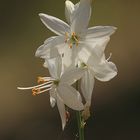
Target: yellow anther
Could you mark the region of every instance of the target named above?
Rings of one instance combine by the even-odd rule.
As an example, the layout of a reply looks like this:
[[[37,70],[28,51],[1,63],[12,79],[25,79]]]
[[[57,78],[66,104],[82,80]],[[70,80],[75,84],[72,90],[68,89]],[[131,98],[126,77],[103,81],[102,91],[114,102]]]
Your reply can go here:
[[[40,92],[40,89],[38,88],[33,88],[32,91],[32,95],[35,96]]]
[[[65,43],[68,43],[69,44],[69,48],[72,48],[74,44],[75,45],[78,46],[79,42],[79,40],[77,39],[79,39],[75,32],[74,31],[71,35],[71,37],[69,37],[67,31],[65,34]]]
[[[41,77],[38,77],[37,83],[38,82],[39,83],[43,83],[47,81],[43,81],[45,80]]]

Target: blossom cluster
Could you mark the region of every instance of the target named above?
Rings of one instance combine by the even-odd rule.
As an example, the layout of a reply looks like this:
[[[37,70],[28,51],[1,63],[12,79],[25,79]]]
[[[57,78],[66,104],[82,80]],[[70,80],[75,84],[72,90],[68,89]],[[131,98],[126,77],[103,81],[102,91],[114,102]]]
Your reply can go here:
[[[56,36],[53,36],[45,40],[43,45],[38,48],[35,54],[36,56],[45,59],[44,67],[48,68],[51,77],[39,77],[38,79],[39,85],[31,87],[23,88],[20,87],[19,89],[31,89],[34,95],[42,93],[49,91],[50,97],[50,103],[53,108],[56,103],[58,108],[62,122],[62,128],[64,129],[67,120],[66,113],[66,106],[74,110],[83,111],[85,118],[89,116],[89,108],[91,104],[92,93],[95,81],[95,78],[101,81],[108,81],[112,79],[117,73],[117,68],[113,62],[109,61],[110,57],[106,59],[104,52],[111,35],[116,31],[116,27],[110,26],[97,26],[88,28],[88,24],[91,16],[91,0],[82,0],[74,5],[71,1],[67,0],[65,2],[65,14],[67,23],[53,16],[41,13],[39,15],[41,20],[46,27],[56,34]],[[80,82],[80,86],[81,95],[78,90],[74,85],[77,81]],[[81,93],[84,98],[84,103],[82,99]]]

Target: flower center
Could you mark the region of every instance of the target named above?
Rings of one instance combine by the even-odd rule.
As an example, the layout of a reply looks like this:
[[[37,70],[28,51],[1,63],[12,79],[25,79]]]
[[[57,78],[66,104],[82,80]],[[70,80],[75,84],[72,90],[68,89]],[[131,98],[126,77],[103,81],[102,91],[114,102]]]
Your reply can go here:
[[[59,80],[54,80],[53,83],[54,85],[58,86],[59,82]]]
[[[79,38],[75,33],[74,31],[69,39],[68,34],[67,32],[66,35],[66,40],[64,41],[69,43],[69,48],[72,48],[74,44],[75,45],[78,46],[79,42]]]
[[[80,65],[82,68],[87,67],[87,66],[83,61]]]

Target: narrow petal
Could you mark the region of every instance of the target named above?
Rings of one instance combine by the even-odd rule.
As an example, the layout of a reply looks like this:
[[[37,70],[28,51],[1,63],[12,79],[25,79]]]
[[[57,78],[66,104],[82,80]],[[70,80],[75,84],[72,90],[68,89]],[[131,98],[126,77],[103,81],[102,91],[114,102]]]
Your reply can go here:
[[[118,28],[111,26],[97,26],[89,28],[88,27],[87,36],[85,37],[90,38],[98,38],[112,35],[116,30]]]
[[[91,105],[91,101],[92,95],[94,84],[94,77],[92,73],[88,70],[87,70],[84,74],[81,81],[81,87],[82,93],[85,99],[87,105],[88,103],[89,107]]]
[[[66,84],[59,84],[58,88],[57,89],[59,95],[67,106],[74,110],[83,110],[84,107],[82,101],[80,93],[75,89],[72,87]]]
[[[71,23],[71,19],[72,21],[71,16],[74,10],[74,5],[71,1],[67,0],[65,2],[65,15],[68,23]]]
[[[71,85],[81,78],[83,75],[85,71],[85,69],[83,68],[72,68],[72,69],[65,71],[63,75],[61,77],[60,82],[62,83],[66,83],[70,85]]]
[[[39,15],[41,20],[48,29],[50,29],[50,30],[58,35],[65,35],[65,33],[70,31],[70,28],[68,24],[61,20],[57,18],[46,14],[40,13]]]
[[[61,72],[62,68],[62,61],[61,56],[56,56],[58,57],[47,59],[46,59],[48,66],[49,71],[51,76],[52,77],[56,79],[60,79]]]
[[[75,32],[78,36],[81,36],[86,33],[84,32],[88,29],[87,28],[91,14],[91,2],[90,4],[89,0],[81,0],[79,5],[75,11],[73,13],[72,23],[71,28],[71,32]]]
[[[60,98],[58,94],[57,95],[57,105],[61,119],[62,123],[62,129],[64,130],[66,123],[66,115],[65,112],[66,114],[65,107],[65,106],[62,99]]]
[[[43,45],[40,46],[36,51],[35,56],[43,58],[49,58],[54,57],[58,55],[58,51],[59,53],[63,53],[64,50],[65,40],[64,36],[54,36],[56,37],[51,37],[46,40]]]

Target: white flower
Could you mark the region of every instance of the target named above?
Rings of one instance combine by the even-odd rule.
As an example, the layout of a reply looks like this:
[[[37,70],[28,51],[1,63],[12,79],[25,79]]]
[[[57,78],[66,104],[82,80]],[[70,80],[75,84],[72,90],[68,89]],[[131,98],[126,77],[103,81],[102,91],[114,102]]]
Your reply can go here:
[[[94,85],[94,78],[95,78],[101,81],[108,81],[110,80],[117,75],[117,69],[114,63],[110,62],[109,59],[106,59],[104,54],[104,50],[109,40],[109,38],[106,38],[102,39],[97,41],[99,42],[95,43],[94,42],[94,47],[95,51],[97,49],[101,50],[102,48],[102,51],[97,53],[97,55],[92,55],[88,58],[84,57],[89,53],[86,49],[83,49],[79,54],[79,58],[81,62],[82,66],[86,68],[86,70],[82,78],[81,83],[81,89],[84,97],[86,101],[86,106],[90,106],[91,104],[91,98]]]
[[[42,82],[43,83],[36,86],[24,88],[19,87],[18,89],[24,90],[28,89],[32,89],[33,95],[35,95],[43,93],[49,91],[50,93],[50,102],[52,107],[54,107],[55,103],[57,103],[58,109],[61,117],[62,123],[62,128],[64,129],[66,122],[66,116],[65,105],[66,105],[72,109],[77,110],[83,110],[83,105],[80,93],[70,85],[71,85],[76,82],[76,80],[80,79],[82,76],[85,70],[80,68],[76,68],[71,70],[72,71],[67,71],[64,73],[62,73],[62,63],[61,58],[59,55],[58,57],[46,60],[48,65],[48,67],[51,77],[39,77],[38,82]]]
[[[75,5],[71,2],[67,0],[65,3],[66,4],[65,11],[66,18],[69,24],[69,25],[63,21],[55,17],[45,14],[39,14],[40,17],[45,26],[56,34],[59,35],[50,38],[46,40],[42,46],[38,48],[36,52],[36,56],[43,58],[47,58],[54,57],[57,53],[62,54],[63,54],[63,62],[66,67],[77,64],[77,59],[78,53],[84,48],[90,53],[85,57],[89,58],[91,54],[92,55],[96,55],[101,50],[97,49],[98,50],[93,49],[94,47],[94,43],[96,43],[96,40],[106,37],[108,37],[114,33],[116,29],[116,27],[110,26],[97,26],[89,28],[87,28],[91,14],[91,0],[82,0],[78,3]],[[51,53],[51,57],[49,52],[53,52],[55,53]]]

